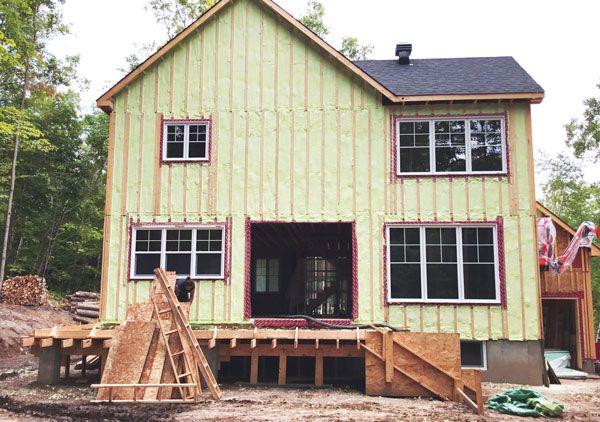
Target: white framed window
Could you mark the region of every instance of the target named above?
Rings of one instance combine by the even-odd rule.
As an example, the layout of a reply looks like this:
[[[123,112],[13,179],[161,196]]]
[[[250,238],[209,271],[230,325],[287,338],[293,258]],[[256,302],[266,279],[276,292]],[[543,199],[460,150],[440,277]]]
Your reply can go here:
[[[154,276],[154,269],[160,267],[168,271],[175,271],[178,276],[190,276],[195,279],[220,279],[224,277],[224,226],[209,226],[169,227],[147,226],[136,227],[132,231],[130,274],[130,279],[148,279]]]
[[[400,224],[386,226],[388,302],[392,303],[417,302],[446,303],[481,303],[500,304],[500,284],[498,256],[497,226],[492,224],[468,224],[404,225]]]
[[[258,293],[275,293],[279,292],[279,258],[256,258],[255,275],[255,291]]]
[[[465,174],[497,174],[506,173],[507,167],[505,120],[504,116],[457,117],[448,118],[396,118],[396,176],[436,174],[440,175]]]
[[[487,370],[487,348],[486,341],[464,340],[460,340],[461,356],[461,367],[467,369],[476,369]]]
[[[208,161],[210,148],[210,122],[206,120],[172,121],[163,121],[162,152],[162,161]]]

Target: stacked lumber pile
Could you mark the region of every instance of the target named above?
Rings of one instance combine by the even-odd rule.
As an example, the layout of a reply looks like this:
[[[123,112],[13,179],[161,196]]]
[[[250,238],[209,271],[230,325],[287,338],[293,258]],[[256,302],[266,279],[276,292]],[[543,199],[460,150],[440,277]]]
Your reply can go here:
[[[99,309],[100,311],[99,300],[100,296],[99,293],[93,292],[78,291],[73,294],[66,297],[69,302],[68,310],[74,314],[74,319],[83,323],[88,323],[95,322],[99,317]]]
[[[46,305],[48,302],[48,293],[45,278],[35,275],[26,275],[24,276],[18,276],[5,280],[2,286],[2,294],[3,302],[7,304],[33,306]]]

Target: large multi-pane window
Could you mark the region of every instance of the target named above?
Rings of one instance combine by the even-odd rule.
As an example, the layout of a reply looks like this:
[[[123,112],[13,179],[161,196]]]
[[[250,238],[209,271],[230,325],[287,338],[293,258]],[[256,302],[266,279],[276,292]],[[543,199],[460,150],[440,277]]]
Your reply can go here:
[[[463,173],[474,174],[499,173],[506,172],[506,149],[503,117],[477,118],[457,118],[451,119],[398,119],[397,124],[397,150],[396,165],[397,175],[442,174],[459,174]]]
[[[435,302],[470,302],[499,303],[499,285],[496,226],[476,225],[397,226],[393,225],[387,228],[388,299],[392,302],[428,301]]]
[[[198,121],[182,122],[168,121],[164,123],[163,132],[163,161],[179,161],[183,160],[190,161],[204,161],[208,160],[209,144],[209,121]]]
[[[224,271],[224,249],[223,244],[224,228],[218,227],[174,228],[135,228],[132,233],[132,256],[130,274],[132,279],[145,279],[153,276],[154,269],[160,267],[168,271],[175,271],[178,276],[189,276],[200,279],[207,279],[222,278]]]

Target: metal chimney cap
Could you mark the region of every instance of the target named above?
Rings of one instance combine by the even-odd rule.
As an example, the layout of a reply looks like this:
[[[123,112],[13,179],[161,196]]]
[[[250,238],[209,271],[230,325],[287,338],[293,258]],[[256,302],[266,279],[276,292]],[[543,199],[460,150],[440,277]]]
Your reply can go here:
[[[400,64],[409,64],[410,60],[410,55],[412,51],[412,44],[408,43],[399,43],[401,44],[397,44],[396,49],[396,54],[395,54],[398,58]]]

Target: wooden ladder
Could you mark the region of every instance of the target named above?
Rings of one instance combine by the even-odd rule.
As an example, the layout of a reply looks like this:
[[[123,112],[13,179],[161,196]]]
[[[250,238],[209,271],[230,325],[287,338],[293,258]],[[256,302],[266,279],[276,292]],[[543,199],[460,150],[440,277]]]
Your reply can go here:
[[[188,320],[183,313],[180,304],[175,295],[173,290],[169,287],[167,277],[165,270],[161,268],[158,268],[154,271],[158,281],[158,284],[162,289],[170,309],[170,312],[177,326],[177,330],[181,338],[181,342],[184,347],[191,347],[191,352],[196,368],[198,368],[214,399],[220,399],[221,392],[204,354],[201,349],[192,330]],[[164,309],[160,311],[166,313]],[[188,372],[194,373],[194,370]]]
[[[155,315],[168,357],[181,398],[187,400],[192,399],[197,400],[198,396],[201,392],[201,388],[200,381],[196,367],[189,361],[194,359],[185,346],[182,338],[179,338],[179,346],[181,350],[173,352],[170,343],[170,337],[174,334],[180,334],[177,328],[173,329],[176,324],[173,317],[163,317],[171,314],[172,312],[170,307],[160,309],[164,302],[158,300],[164,296],[155,291],[152,297],[152,301]],[[164,321],[169,329],[168,331],[165,330]],[[196,387],[189,387],[192,383]],[[182,367],[182,371],[178,370]],[[159,396],[161,391],[158,391]]]

